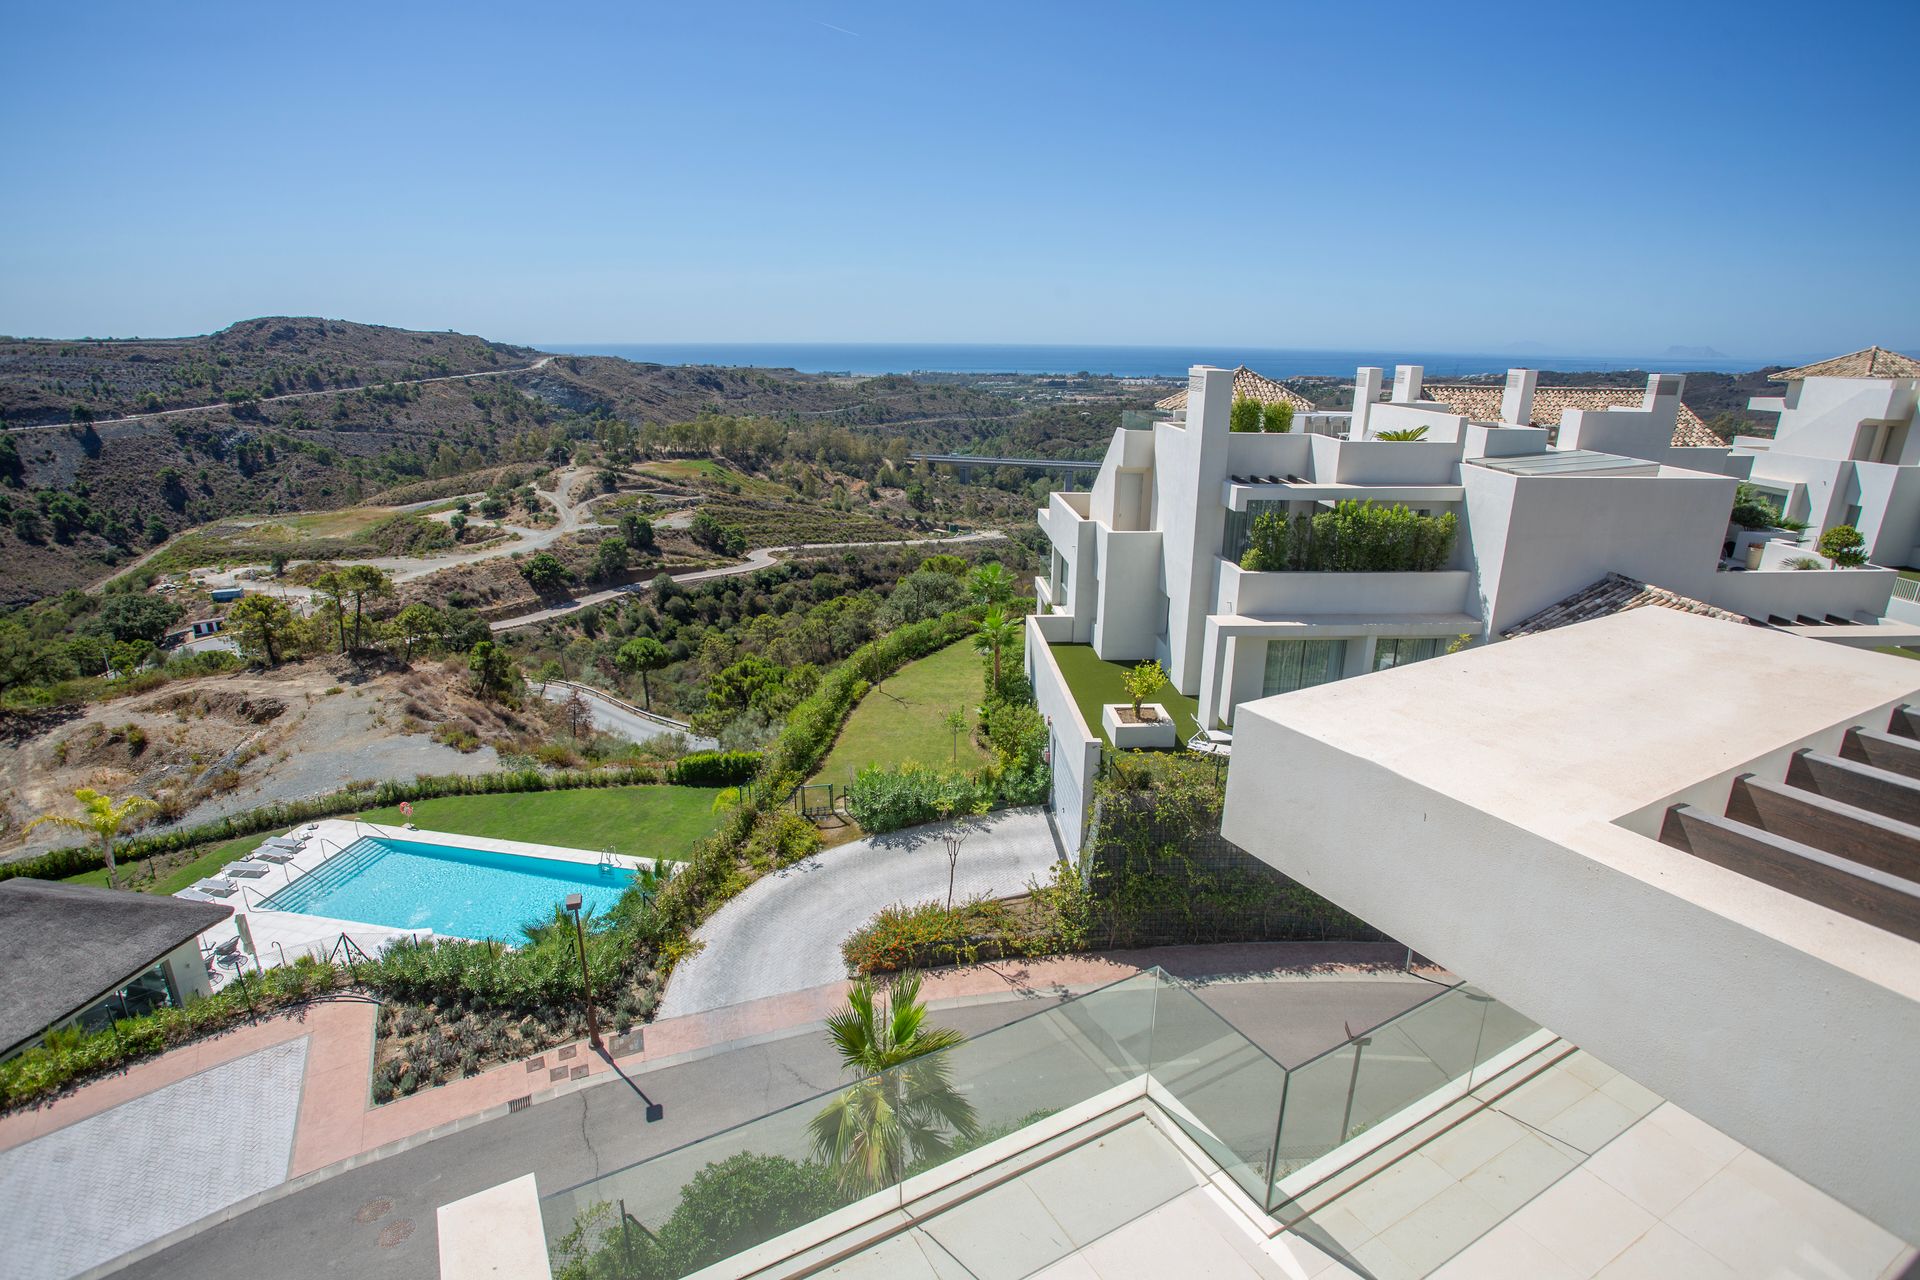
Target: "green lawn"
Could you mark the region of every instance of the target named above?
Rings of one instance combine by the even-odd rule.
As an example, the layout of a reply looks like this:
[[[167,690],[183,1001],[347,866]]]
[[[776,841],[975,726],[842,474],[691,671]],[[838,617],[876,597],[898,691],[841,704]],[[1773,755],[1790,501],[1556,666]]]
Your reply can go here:
[[[866,764],[894,765],[911,761],[928,765],[949,766],[955,762],[955,735],[943,722],[950,711],[963,710],[971,726],[984,693],[982,659],[973,651],[969,638],[909,664],[868,693],[853,712],[815,779],[844,785]],[[958,737],[958,764],[969,769],[989,762],[989,755],[973,743],[969,732],[963,730]]]
[[[683,859],[694,844],[715,829],[720,818],[711,811],[716,789],[672,786],[631,786],[528,793],[446,797],[415,802],[412,819],[421,829],[594,850],[608,847],[627,855]],[[149,885],[145,865],[123,867],[123,883],[161,893],[174,893],[250,852],[271,835],[284,833],[284,829],[234,839],[213,847],[192,861],[162,874]],[[372,822],[397,825],[404,820],[396,808],[368,810],[358,815]],[[69,878],[71,883],[105,885],[104,869]]]
[[[1090,731],[1111,747],[1101,727],[1103,704],[1130,702],[1121,682],[1134,663],[1106,661],[1097,657],[1089,644],[1055,644],[1050,650]],[[1198,706],[1196,698],[1181,694],[1169,683],[1149,700],[1165,707],[1173,717],[1179,740],[1183,742],[1194,732]]]

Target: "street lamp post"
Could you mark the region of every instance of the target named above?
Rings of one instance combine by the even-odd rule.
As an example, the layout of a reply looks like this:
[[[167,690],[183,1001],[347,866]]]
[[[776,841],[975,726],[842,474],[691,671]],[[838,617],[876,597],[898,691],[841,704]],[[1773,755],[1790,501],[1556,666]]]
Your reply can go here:
[[[605,1052],[598,1025],[591,986],[581,918],[583,899],[581,894],[573,893],[566,898],[565,907],[573,916],[580,956],[583,988],[585,999],[590,1042],[595,1048]]]

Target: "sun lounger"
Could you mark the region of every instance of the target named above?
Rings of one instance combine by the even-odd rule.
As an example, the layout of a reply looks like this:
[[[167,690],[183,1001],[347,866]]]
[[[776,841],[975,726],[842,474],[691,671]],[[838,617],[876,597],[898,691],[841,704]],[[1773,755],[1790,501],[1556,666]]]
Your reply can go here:
[[[272,848],[296,851],[303,846],[304,839],[291,836],[273,836],[262,842],[261,848]]]
[[[265,876],[272,868],[269,864],[244,860],[228,864],[222,870],[222,876],[245,878],[259,878]]]
[[[296,851],[285,847],[262,845],[254,850],[250,857],[254,859],[280,864],[289,863],[296,855]]]
[[[190,888],[171,895],[177,898],[189,901],[210,903],[218,901],[212,896],[196,889]]]
[[[191,888],[205,894],[220,898],[229,897],[237,891],[238,887],[233,881],[219,877],[209,877],[196,882]]]

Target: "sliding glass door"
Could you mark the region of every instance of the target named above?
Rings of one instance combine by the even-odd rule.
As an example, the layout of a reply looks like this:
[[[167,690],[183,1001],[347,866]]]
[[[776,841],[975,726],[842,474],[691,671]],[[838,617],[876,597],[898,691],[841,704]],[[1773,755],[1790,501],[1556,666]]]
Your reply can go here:
[[[1262,696],[1271,696],[1338,680],[1343,676],[1346,641],[1341,639],[1301,639],[1268,641]]]

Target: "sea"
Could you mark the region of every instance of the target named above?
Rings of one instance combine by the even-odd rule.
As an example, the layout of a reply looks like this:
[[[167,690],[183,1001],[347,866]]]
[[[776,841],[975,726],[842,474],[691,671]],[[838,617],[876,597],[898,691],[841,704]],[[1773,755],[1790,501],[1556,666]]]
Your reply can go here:
[[[1243,364],[1273,378],[1312,375],[1351,377],[1356,367],[1419,364],[1429,378],[1503,372],[1514,366],[1586,373],[1627,369],[1667,372],[1752,370],[1779,361],[1718,355],[1677,357],[1608,356],[1520,351],[1496,353],[1193,346],[823,343],[545,343],[539,349],[558,353],[615,356],[638,362],[793,369],[803,372],[863,375],[927,372],[974,374],[1066,375],[1080,372],[1121,377],[1183,377],[1194,363],[1230,367]]]

